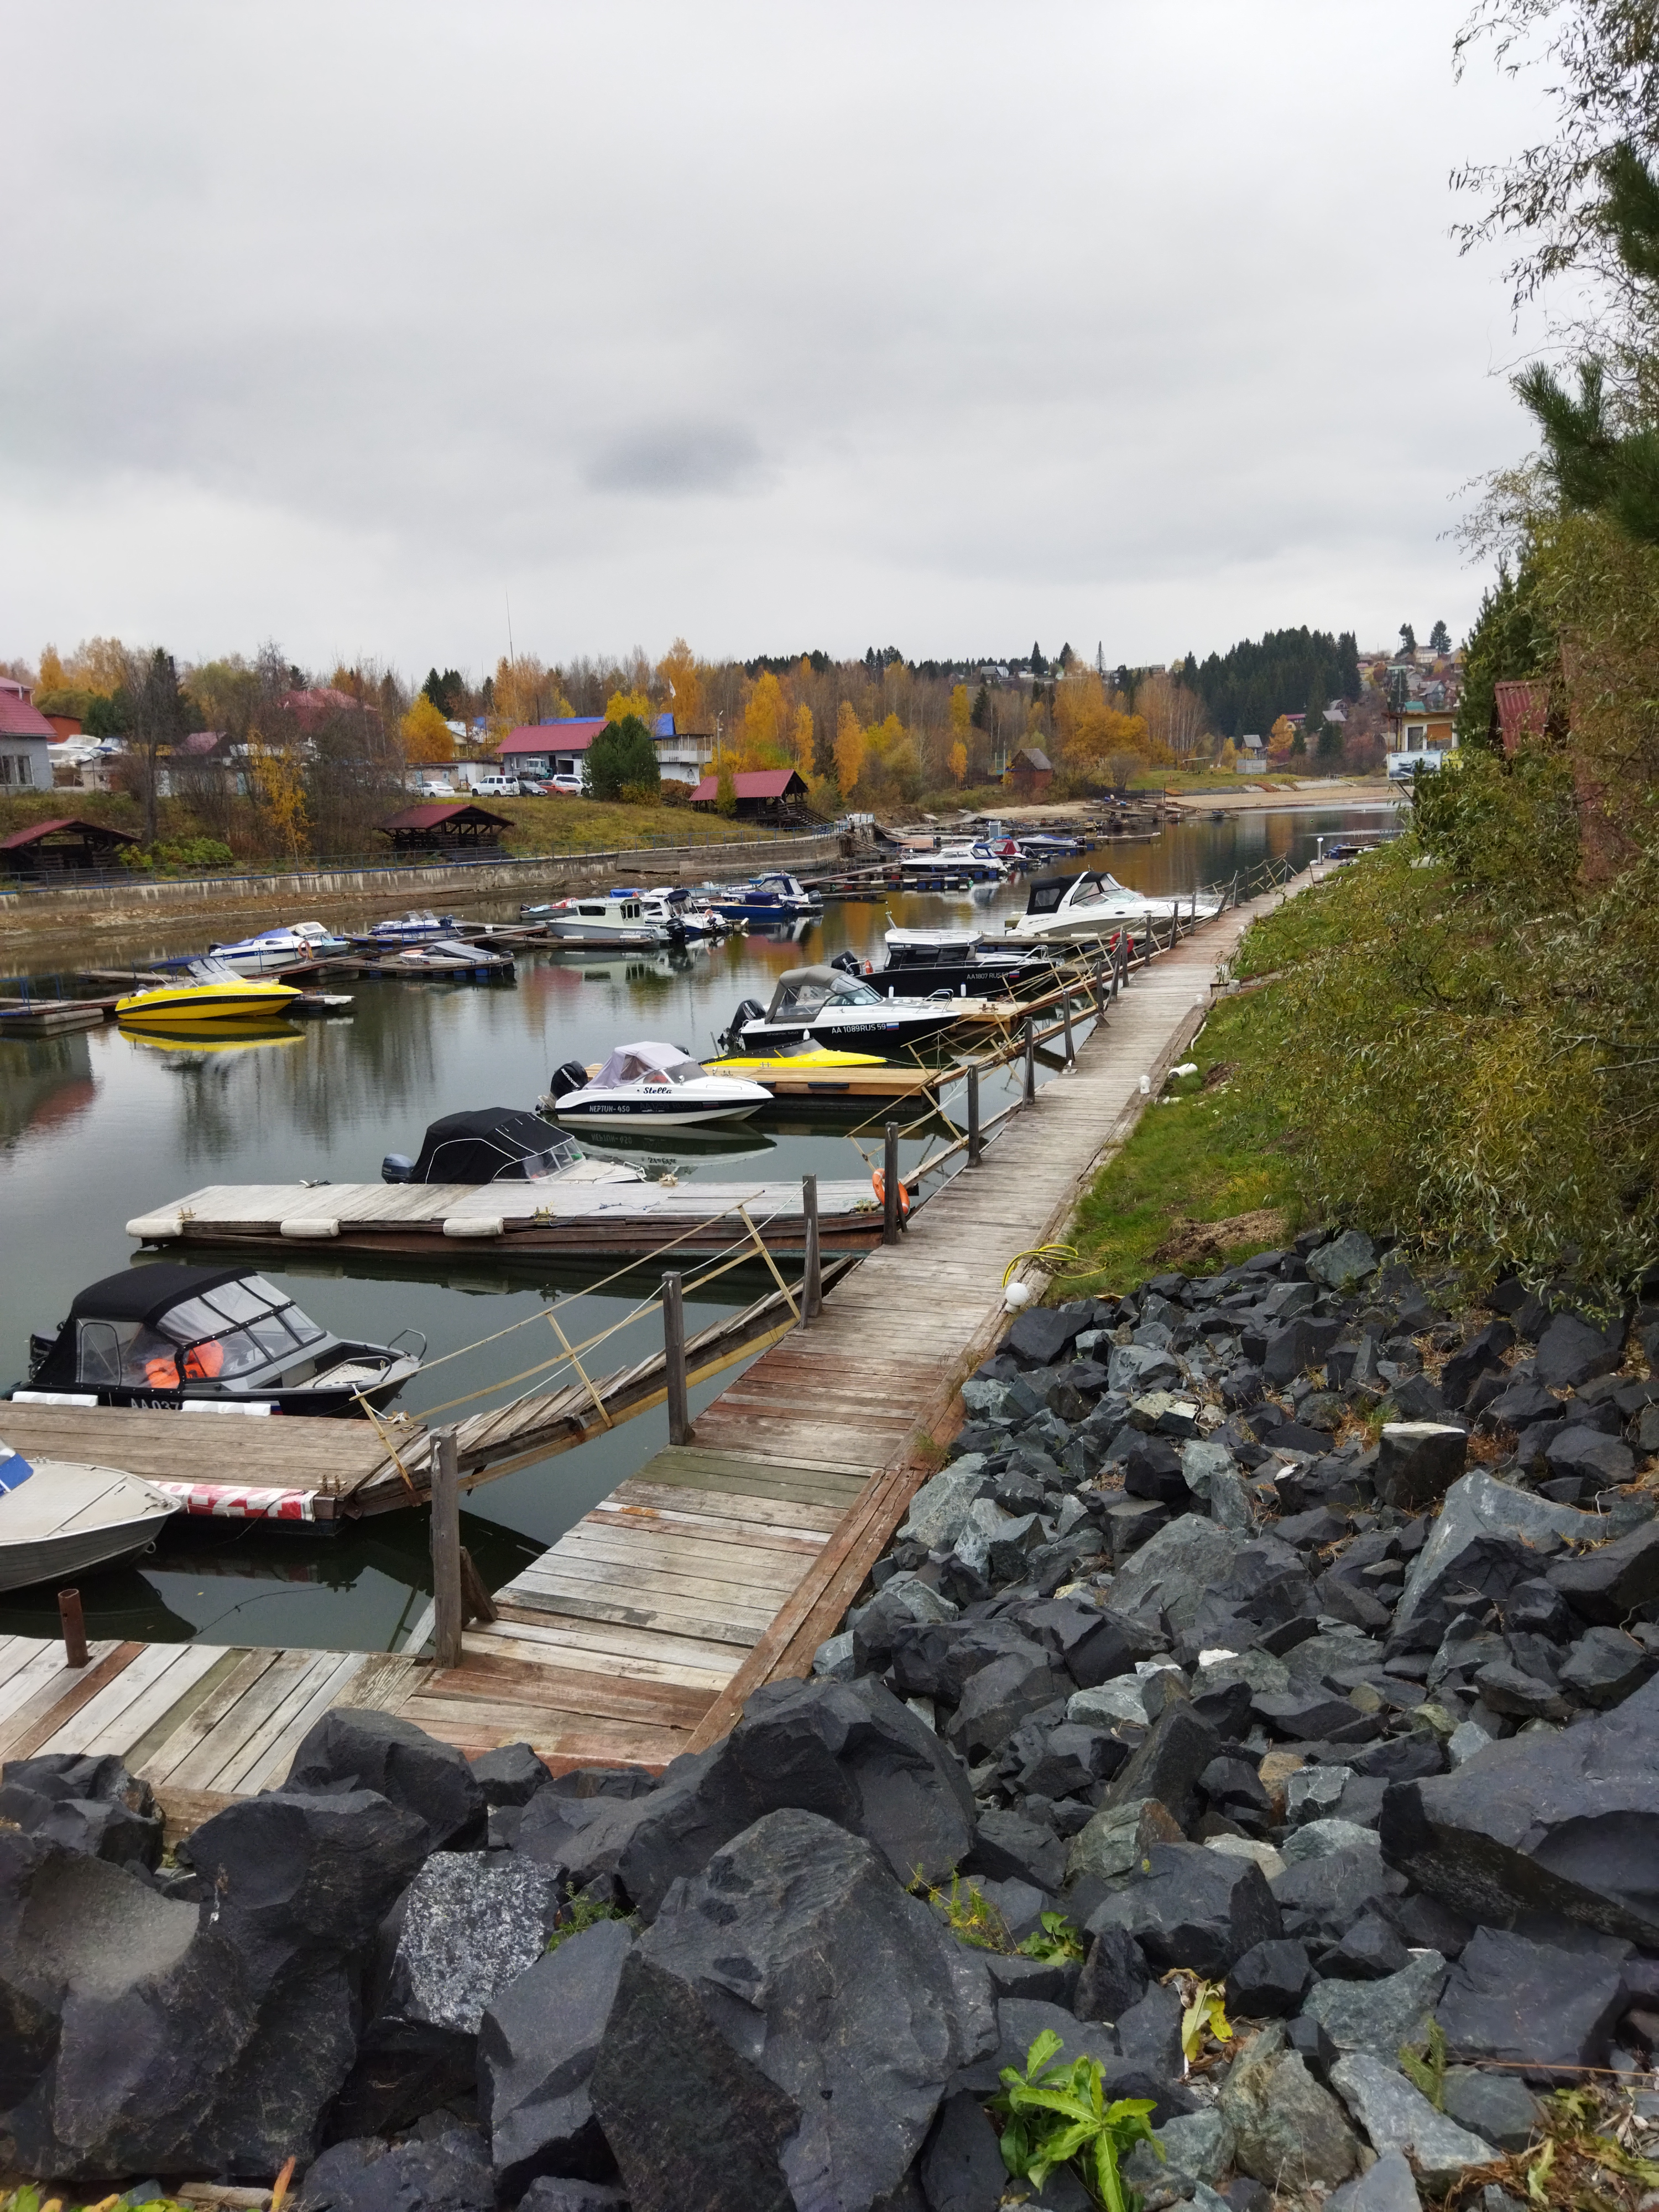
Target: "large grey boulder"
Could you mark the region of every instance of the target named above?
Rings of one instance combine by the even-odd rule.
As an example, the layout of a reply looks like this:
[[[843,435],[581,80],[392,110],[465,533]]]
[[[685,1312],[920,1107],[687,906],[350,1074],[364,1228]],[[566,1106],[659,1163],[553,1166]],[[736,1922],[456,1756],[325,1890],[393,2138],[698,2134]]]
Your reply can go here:
[[[1162,1610],[1173,1631],[1181,1633],[1190,1626],[1204,1598],[1212,1586],[1224,1581],[1248,1537],[1188,1512],[1167,1524],[1144,1544],[1116,1574],[1111,1593],[1114,1609],[1122,1613]]]
[[[58,1753],[8,1762],[0,1771],[0,1821],[114,1863],[155,1867],[161,1855],[163,1824],[149,1784],[131,1775],[118,1756]]]
[[[0,1834],[0,2066],[15,2095],[4,2120],[26,2170],[66,2179],[150,2172],[269,2177],[291,2151],[307,2158],[356,2055],[360,1987],[378,1927],[423,1859],[425,1824],[369,1791],[315,1796],[283,1791],[237,1802],[202,1826],[190,1839],[191,1858],[215,1903],[212,1912],[161,1898],[136,1875],[20,1835]]]
[[[428,1851],[480,1841],[486,1808],[484,1792],[464,1753],[396,1715],[365,1708],[339,1707],[326,1712],[309,1730],[296,1750],[283,1790],[314,1795],[357,1790],[373,1790],[424,1822]]]
[[[1538,1576],[1545,1553],[1559,1551],[1565,1541],[1595,1541],[1603,1532],[1596,1516],[1554,1504],[1531,1493],[1498,1482],[1478,1468],[1454,1483],[1407,1578],[1394,1614],[1397,1632],[1455,1578],[1495,1597],[1506,1595],[1520,1581]]]
[[[592,1819],[562,1846],[565,1869],[579,1887],[599,1875],[615,1875],[645,1919],[653,1917],[675,1879],[700,1873],[714,1852],[768,1813],[788,1807],[812,1813],[874,1843],[900,1881],[945,1879],[972,1844],[975,1810],[964,1770],[933,1730],[874,1677],[849,1683],[822,1680],[773,1683],[753,1694],[731,1735],[707,1753],[683,1756],[670,1765],[659,1788],[640,1799],[599,1803]],[[538,1814],[547,1808],[545,1792],[528,1809]]]
[[[1403,2154],[1396,2150],[1382,2154],[1363,2176],[1346,2183],[1327,2200],[1327,2212],[1420,2212],[1421,2203],[1410,2166]]]
[[[1300,2055],[1288,2049],[1285,2028],[1276,2023],[1257,2033],[1234,2063],[1218,2099],[1220,2112],[1234,2130],[1236,2161],[1241,2172],[1276,2191],[1304,2191],[1316,2184],[1332,2188],[1353,2172],[1358,2161],[1358,2145],[1336,2100],[1309,2074]]]
[[[1376,1493],[1381,1504],[1413,1512],[1442,1497],[1464,1471],[1468,1440],[1466,1431],[1454,1425],[1424,1421],[1387,1423],[1382,1430],[1375,1476]]]
[[[1401,2045],[1423,2042],[1446,1974],[1446,1960],[1436,1951],[1419,1951],[1397,1972],[1374,1980],[1326,1979],[1316,1984],[1305,2000],[1305,2014],[1316,2021],[1340,2049],[1371,2051],[1392,2062]]]
[[[491,2212],[495,2203],[494,2179],[477,2130],[458,2127],[430,2137],[412,2139],[393,2147],[379,2137],[356,2138],[334,2144],[313,2164],[292,2203],[295,2212]]]
[[[1370,2052],[1353,2052],[1330,2069],[1330,2081],[1380,2154],[1395,2151],[1409,2154],[1414,2167],[1432,2189],[1448,2188],[1469,2167],[1490,2164],[1492,2146],[1440,2112],[1396,2068]]]
[[[556,1882],[545,1871],[513,1854],[436,1853],[428,1859],[395,1910],[396,1936],[380,2014],[386,2027],[466,2039],[477,2038],[487,2007],[543,1956],[558,1911]]]
[[[1619,1962],[1596,1953],[1538,1944],[1510,1932],[1479,1927],[1449,1972],[1437,2011],[1449,2051],[1456,2057],[1537,2066],[1547,2081],[1550,2068],[1606,2067],[1612,2038],[1627,2000]]]
[[[1597,1625],[1615,1625],[1659,1595],[1659,1522],[1651,1522],[1576,1557],[1553,1560],[1547,1570],[1547,1581],[1581,1617]],[[1599,1524],[1589,1532],[1595,1536],[1602,1533]],[[1598,1516],[1586,1515],[1583,1518],[1595,1523]]]
[[[484,2016],[477,2058],[480,2117],[490,2136],[490,2156],[504,2194],[513,2201],[538,2176],[553,2175],[603,2180],[616,2171],[613,2159],[590,2101],[590,2079],[634,1936],[621,1921],[609,1919],[568,1937],[499,1996]]]
[[[1395,1867],[1474,1919],[1501,1924],[1522,1911],[1555,1912],[1650,1948],[1659,1947],[1659,1901],[1649,1874],[1659,1848],[1659,1678],[1655,1678],[1614,1709],[1559,1732],[1523,1734],[1494,1744],[1451,1774],[1394,1784],[1384,1796],[1379,1826],[1382,1851]]]
[[[1131,1935],[1156,1972],[1182,1966],[1211,1978],[1224,1978],[1235,1962],[1255,1947],[1280,1936],[1279,1912],[1261,1869],[1254,1862],[1182,1844],[1155,1844],[1144,1862],[1146,1870],[1128,1880],[1090,1916],[1086,1930],[1097,1937],[1115,1928]]]
[[[1328,1290],[1345,1294],[1358,1288],[1375,1273],[1378,1263],[1376,1245],[1362,1232],[1348,1229],[1312,1251],[1306,1262],[1310,1277]]]
[[[1552,1389],[1567,1388],[1576,1389],[1594,1378],[1611,1371],[1619,1365],[1620,1355],[1602,1334],[1571,1314],[1562,1313],[1553,1317],[1539,1342],[1536,1361],[1538,1380]]]
[[[996,2027],[987,1972],[918,1899],[906,1895],[872,1844],[806,1811],[773,1812],[713,1856],[703,1872],[676,1887],[627,1960],[589,2087],[595,2112],[617,2157],[635,2212],[780,2212],[810,2205],[865,2212],[899,2186],[927,2138],[950,2076],[995,2047]]]
[[[931,1551],[950,1551],[966,1524],[969,1509],[989,1487],[984,1455],[965,1454],[921,1486],[911,1501],[906,1522],[898,1533],[898,1540],[920,1543]]]

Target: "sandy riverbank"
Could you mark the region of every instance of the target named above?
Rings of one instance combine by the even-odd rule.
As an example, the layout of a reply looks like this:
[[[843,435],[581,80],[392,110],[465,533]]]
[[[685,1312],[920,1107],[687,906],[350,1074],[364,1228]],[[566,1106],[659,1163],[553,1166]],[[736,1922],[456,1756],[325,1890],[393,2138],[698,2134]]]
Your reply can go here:
[[[1273,778],[1241,788],[1198,792],[1170,792],[1165,795],[1170,803],[1187,813],[1236,812],[1327,805],[1344,807],[1396,804],[1401,791],[1382,776],[1292,781]]]

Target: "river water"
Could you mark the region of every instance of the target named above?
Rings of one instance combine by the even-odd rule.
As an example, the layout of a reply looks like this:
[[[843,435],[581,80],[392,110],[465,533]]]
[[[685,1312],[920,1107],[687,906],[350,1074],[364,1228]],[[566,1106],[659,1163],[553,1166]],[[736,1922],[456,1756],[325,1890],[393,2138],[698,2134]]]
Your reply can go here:
[[[386,1152],[416,1152],[429,1121],[465,1107],[532,1104],[562,1061],[592,1062],[629,1038],[669,1038],[703,1057],[743,998],[767,1001],[778,973],[850,947],[880,962],[885,926],[976,922],[993,934],[1026,902],[1023,882],[982,905],[919,896],[831,906],[799,943],[736,937],[711,950],[647,957],[525,953],[512,984],[357,981],[349,1015],[297,1024],[291,1038],[184,1051],[125,1036],[112,1026],[49,1040],[0,1040],[0,1388],[24,1378],[29,1330],[54,1328],[78,1289],[131,1263],[125,1221],[210,1182],[376,1180]],[[398,1648],[423,1608],[430,1582],[425,1513],[386,1513],[334,1534],[175,1517],[153,1554],[80,1581],[92,1635],[380,1650]],[[478,1341],[557,1302],[573,1342],[610,1325],[656,1285],[654,1267],[594,1291],[598,1265],[507,1268],[477,1252],[398,1276],[311,1251],[283,1265],[254,1263],[329,1329],[381,1342],[413,1326],[448,1363],[418,1376],[400,1402],[414,1416],[474,1392],[468,1413],[500,1401],[501,1383],[556,1350],[539,1320],[488,1346]],[[474,1492],[462,1535],[487,1583],[498,1587],[667,1441],[661,1410]],[[1223,879],[1269,855],[1310,859],[1318,834],[1391,832],[1395,816],[1389,808],[1252,812],[1173,824],[1152,842],[1121,843],[1062,868],[1104,865],[1133,887],[1165,892]],[[854,1142],[845,1119],[806,1125],[763,1123],[732,1138],[653,1135],[634,1164],[690,1180],[866,1176],[879,1128]],[[202,948],[185,926],[76,953],[103,966]],[[738,1270],[687,1301],[689,1330],[760,1295],[767,1279]],[[0,1632],[56,1632],[52,1591],[0,1594]],[[655,1347],[653,1316],[594,1356],[604,1373]],[[939,1140],[937,1122],[902,1139],[907,1169]],[[468,907],[481,919],[514,919],[515,904]],[[985,1095],[987,1115],[1014,1093],[1009,1078]],[[694,1410],[732,1379],[730,1370],[694,1394]],[[27,967],[13,945],[0,967]]]

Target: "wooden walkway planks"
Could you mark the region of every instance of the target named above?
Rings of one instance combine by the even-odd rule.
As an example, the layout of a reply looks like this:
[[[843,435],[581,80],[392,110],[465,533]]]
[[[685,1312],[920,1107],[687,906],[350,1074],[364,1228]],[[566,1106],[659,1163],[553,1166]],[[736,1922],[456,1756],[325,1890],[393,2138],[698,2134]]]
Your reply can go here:
[[[773,1345],[698,1418],[694,1442],[659,1452],[496,1595],[499,1619],[466,1632],[460,1668],[441,1671],[414,1656],[100,1644],[79,1674],[64,1668],[58,1644],[0,1638],[0,1758],[42,1750],[116,1750],[153,1783],[176,1826],[283,1778],[307,1729],[331,1707],[355,1704],[398,1712],[471,1753],[524,1737],[556,1766],[624,1761],[654,1766],[717,1739],[763,1681],[804,1673],[897,1526],[953,1418],[957,1390],[1004,1326],[1003,1275],[1012,1261],[1063,1229],[1093,1168],[1121,1142],[1167,1071],[1186,1049],[1208,1003],[1213,974],[1253,915],[1249,908],[1230,915],[1139,972],[1065,1073],[1003,1126],[981,1169],[960,1173],[928,1200],[898,1246],[877,1249],[827,1297],[821,1319]]]

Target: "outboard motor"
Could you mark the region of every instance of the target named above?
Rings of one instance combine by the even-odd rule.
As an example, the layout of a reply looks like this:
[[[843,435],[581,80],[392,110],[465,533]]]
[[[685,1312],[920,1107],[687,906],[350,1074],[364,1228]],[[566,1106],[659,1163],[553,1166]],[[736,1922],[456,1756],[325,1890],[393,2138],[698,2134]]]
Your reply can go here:
[[[411,1180],[415,1162],[408,1156],[397,1153],[388,1153],[383,1159],[381,1170],[382,1181],[387,1183],[406,1183]]]
[[[738,1005],[723,1041],[729,1050],[734,1053],[741,1050],[744,1042],[743,1031],[747,1023],[763,1019],[764,1009],[753,999],[746,999]]]
[[[555,1104],[567,1096],[586,1086],[589,1078],[585,1066],[573,1061],[562,1064],[554,1071],[550,1079],[549,1097]]]
[[[829,965],[854,975],[861,976],[868,971],[868,964],[861,962],[856,955],[849,950],[843,950],[829,962]]]

